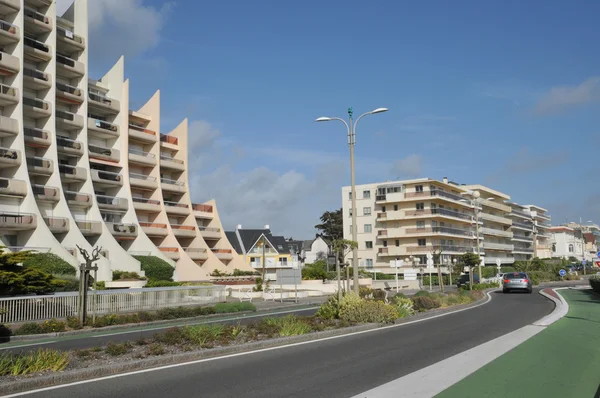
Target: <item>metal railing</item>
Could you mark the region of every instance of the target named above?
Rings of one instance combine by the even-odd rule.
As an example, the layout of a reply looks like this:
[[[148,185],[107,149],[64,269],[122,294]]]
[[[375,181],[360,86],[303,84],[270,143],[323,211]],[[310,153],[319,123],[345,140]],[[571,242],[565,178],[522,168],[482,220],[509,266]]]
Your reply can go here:
[[[420,234],[435,233],[456,235],[463,236],[471,237],[474,235],[472,231],[447,227],[441,227],[436,227],[412,228],[406,229],[406,234],[415,234],[419,235]]]
[[[167,228],[167,224],[157,223],[144,222],[140,222],[139,224],[141,227],[158,228],[165,229]]]
[[[82,149],[82,143],[79,141],[74,140],[66,137],[58,136],[56,138],[57,144],[58,146],[80,150]]]
[[[513,236],[513,232],[484,227],[480,228],[480,233],[486,235],[491,235],[507,237],[511,237]]]
[[[76,61],[64,55],[58,54],[57,54],[56,58],[57,62],[71,67],[75,67],[75,63]]]
[[[441,215],[468,220],[472,220],[474,216],[467,214],[461,213],[453,210],[438,208],[431,208],[433,209],[408,211],[405,213],[407,217],[415,217],[427,215]]]
[[[57,31],[62,35],[60,36],[65,37],[78,43],[83,44],[83,39],[79,36],[75,34],[71,31],[69,31],[59,26],[58,28],[57,26]]]
[[[112,156],[113,154],[113,149],[99,146],[91,144],[88,144],[88,148],[91,153],[103,155],[108,156]]]
[[[0,158],[2,158],[14,160],[18,159],[19,155],[19,151],[14,149],[2,148],[0,148]]]
[[[88,294],[88,312],[92,313],[95,309],[96,314],[107,314],[154,310],[162,308],[190,305],[197,305],[225,301],[227,296],[225,286],[191,286],[133,289],[111,290],[97,291],[93,294]],[[0,323],[12,323],[45,320],[54,318],[59,319],[77,315],[78,301],[78,292],[69,292],[46,296],[36,296],[5,298],[0,299]]]
[[[179,181],[166,178],[161,178],[161,183],[169,184],[171,185],[184,186],[185,184],[186,183],[182,182]]]
[[[25,6],[24,11],[24,15],[31,18],[49,25],[49,18],[47,17],[43,14],[38,12],[34,9]]]
[[[94,118],[90,118],[94,120],[94,125],[98,128],[115,132],[119,131],[118,130],[118,126],[109,122]]]
[[[119,173],[107,171],[96,169],[91,169],[96,171],[98,175],[98,178],[106,180],[115,181],[121,181],[121,174]]]
[[[134,224],[117,223],[113,223],[112,226],[112,230],[113,232],[122,233],[127,233],[132,234],[137,232],[137,226]]]
[[[529,237],[529,236],[513,234],[513,239],[516,240],[522,240],[526,241],[533,242],[533,237]]]
[[[16,26],[9,23],[3,20],[0,20],[0,29],[6,31],[10,33],[16,33]]]
[[[203,248],[199,248],[183,247],[184,251],[190,253],[206,253],[207,251],[207,249]]]
[[[166,207],[167,206],[174,207],[189,208],[188,204],[181,203],[170,201],[163,201]]]
[[[483,245],[482,245],[484,249],[499,250],[505,250],[512,251],[515,247],[511,244],[496,243],[490,242],[483,242]]]
[[[218,254],[232,254],[232,250],[230,249],[213,249],[215,248],[211,249],[213,253]]]
[[[515,226],[528,229],[533,229],[533,224],[517,222],[518,221],[513,221],[512,225]]]
[[[23,72],[24,76],[27,76],[42,80],[47,81],[49,80],[47,74],[38,70],[28,68],[24,68]]]
[[[27,165],[30,166],[36,167],[49,168],[53,165],[51,160],[39,157],[27,157]]]
[[[164,155],[160,155],[160,159],[181,164],[184,164],[184,161],[179,159],[176,159],[172,157]]]
[[[49,105],[50,104],[45,101],[35,98],[28,97],[24,96],[23,99],[23,104],[26,105],[34,107],[40,109],[47,110],[49,109]]]
[[[49,135],[47,131],[37,128],[28,127],[24,127],[24,135],[30,137],[43,139],[47,139]]]
[[[75,114],[67,111],[60,110],[56,110],[56,116],[63,119],[67,120],[74,121],[75,117]]]
[[[172,229],[181,230],[191,230],[191,231],[195,230],[195,228],[192,224],[192,226],[188,225],[176,224],[171,223],[170,225]]]
[[[198,227],[200,231],[213,232],[220,232],[220,228],[208,227],[202,226],[198,226]]]
[[[25,37],[24,40],[25,45],[41,51],[44,52],[49,53],[50,51],[48,46],[41,42],[29,37]]]
[[[523,211],[517,210],[513,208],[511,211],[512,214],[514,214],[526,217],[531,218],[531,214],[527,213]]]
[[[92,199],[91,195],[82,193],[80,193],[73,191],[65,191],[65,196],[67,200],[70,200],[80,202],[91,203]]]
[[[0,212],[0,224],[32,224],[35,220],[35,215],[30,213],[22,213],[4,212]]]
[[[151,181],[156,181],[156,177],[151,176],[137,173],[134,173],[130,172],[129,174],[130,178],[141,179]]]
[[[35,195],[39,195],[50,196],[54,197],[58,196],[58,188],[37,184],[32,184],[32,190]]]
[[[177,137],[175,137],[165,134],[160,134],[160,141],[163,142],[173,144],[178,144],[178,140]]]
[[[160,205],[160,201],[146,198],[140,197],[132,197],[132,201],[138,203],[143,203],[155,205]]]
[[[198,211],[210,213],[214,212],[213,211],[213,206],[209,205],[201,204],[192,204],[192,209]]]
[[[9,95],[16,97],[17,95],[17,90],[14,88],[8,85],[2,84],[0,84],[0,94],[4,94]]]
[[[151,135],[156,135],[156,132],[145,128],[143,126],[139,126],[134,124],[129,123],[129,128],[134,130],[138,131]]]
[[[56,85],[57,90],[69,93],[77,96],[81,96],[81,89],[78,88],[67,84],[57,82]]]
[[[99,204],[116,205],[120,205],[122,201],[126,201],[126,199],[112,196],[95,194],[96,199],[97,197],[97,201]]]
[[[89,99],[90,99],[94,101],[102,103],[110,106],[112,104],[112,100],[108,97],[104,95],[98,93],[88,92]]]
[[[130,148],[129,147],[128,151],[130,154],[134,154],[150,158],[154,158],[156,157],[155,154],[136,149]]]

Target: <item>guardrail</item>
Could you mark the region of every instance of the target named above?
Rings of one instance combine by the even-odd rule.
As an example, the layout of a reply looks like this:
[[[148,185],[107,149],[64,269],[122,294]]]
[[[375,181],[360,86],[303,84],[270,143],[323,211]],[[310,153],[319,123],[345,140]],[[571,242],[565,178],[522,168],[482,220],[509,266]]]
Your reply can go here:
[[[227,293],[224,286],[195,286],[107,290],[88,293],[88,313],[92,313],[95,307],[96,314],[104,314],[155,310],[163,308],[195,304],[204,304],[225,301]],[[44,296],[28,296],[5,298],[0,298],[0,323],[10,323],[36,321],[77,315],[77,311],[79,299],[77,291]]]

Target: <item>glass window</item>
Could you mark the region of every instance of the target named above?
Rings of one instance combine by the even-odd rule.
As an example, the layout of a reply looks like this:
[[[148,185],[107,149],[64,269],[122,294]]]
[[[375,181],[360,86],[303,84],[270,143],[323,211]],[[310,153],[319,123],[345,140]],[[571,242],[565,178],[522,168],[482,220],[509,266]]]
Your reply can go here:
[[[372,249],[373,247],[373,242],[371,241],[367,241],[366,240],[365,245],[367,249]]]
[[[353,212],[352,213],[352,209],[349,209],[349,217],[351,217]]]
[[[418,239],[418,246],[426,246],[426,239]]]
[[[348,195],[348,199],[351,200],[352,200],[352,192],[349,192]]]
[[[420,228],[425,228],[425,221],[418,221],[416,222],[417,228],[422,229]]]
[[[372,225],[370,224],[365,224],[364,227],[364,232],[367,233],[371,233],[372,231]]]
[[[574,247],[573,244],[569,244],[568,248],[569,252],[573,252],[574,251]]]
[[[382,212],[386,213],[384,212],[386,212],[386,207],[384,206],[382,206]]]
[[[416,203],[416,210],[424,210],[424,203]]]
[[[423,185],[418,185],[415,187],[415,191],[418,192],[423,192]]]
[[[371,207],[364,207],[363,210],[363,215],[367,216],[370,215],[371,215]]]
[[[373,260],[371,259],[366,259],[365,262],[367,267],[372,267],[373,265]]]
[[[397,211],[398,209],[398,205],[396,205],[398,204],[394,205],[394,211]]]
[[[288,261],[287,257],[279,257],[279,262],[283,265],[287,264],[287,259]]]
[[[395,239],[395,246],[398,247],[399,247],[400,243],[401,242],[397,239],[396,241]]]
[[[364,192],[363,190],[363,199],[369,199],[371,196],[371,192],[369,190],[365,190]]]
[[[385,239],[383,242],[383,247],[387,247],[388,245],[387,246],[387,242]]]
[[[552,245],[552,252],[556,252],[556,245],[554,242]]]

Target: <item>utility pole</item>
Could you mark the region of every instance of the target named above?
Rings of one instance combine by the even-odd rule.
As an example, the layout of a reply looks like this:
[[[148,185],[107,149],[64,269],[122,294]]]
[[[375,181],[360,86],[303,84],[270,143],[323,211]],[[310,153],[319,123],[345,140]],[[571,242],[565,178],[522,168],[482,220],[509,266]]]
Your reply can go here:
[[[262,252],[262,288],[263,292],[265,290],[266,282],[266,259],[265,254],[266,238],[264,234],[263,233]]]
[[[335,255],[336,263],[337,284],[337,293],[338,303],[337,301],[338,311],[339,311],[341,299],[341,277],[340,266],[339,255],[340,253],[336,251]]]
[[[352,209],[352,239],[354,242],[358,242],[357,235],[357,217],[356,198],[355,175],[355,162],[354,158],[355,136],[353,121],[353,110],[351,106],[348,110],[349,119],[348,142],[350,153],[351,181],[351,193],[352,199],[351,203]],[[352,264],[353,262],[353,272],[354,292],[359,295],[358,266],[358,249],[356,246],[353,250]]]

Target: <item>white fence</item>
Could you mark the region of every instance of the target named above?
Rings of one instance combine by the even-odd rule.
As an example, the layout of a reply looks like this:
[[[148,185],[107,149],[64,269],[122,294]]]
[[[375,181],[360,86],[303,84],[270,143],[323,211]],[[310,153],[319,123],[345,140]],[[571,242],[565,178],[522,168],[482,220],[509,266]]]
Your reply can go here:
[[[112,290],[96,291],[95,296],[93,291],[88,292],[88,314],[92,313],[95,307],[96,314],[144,311],[194,304],[202,304],[226,301],[227,294],[225,286],[194,286]],[[45,296],[31,296],[8,298],[0,298],[0,323],[11,323],[43,320],[55,318],[64,318],[68,316],[76,316],[79,300],[77,291]]]

